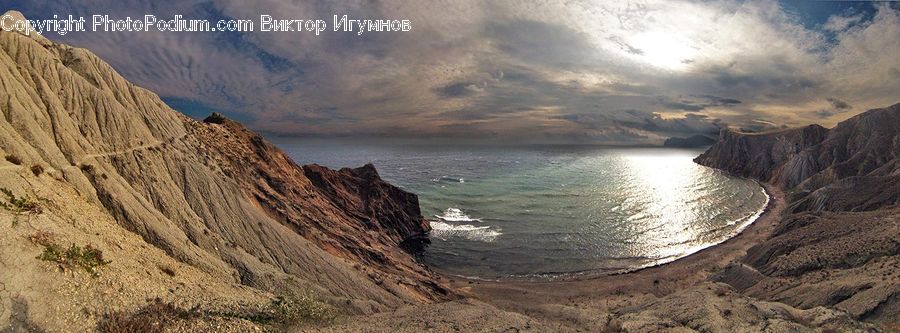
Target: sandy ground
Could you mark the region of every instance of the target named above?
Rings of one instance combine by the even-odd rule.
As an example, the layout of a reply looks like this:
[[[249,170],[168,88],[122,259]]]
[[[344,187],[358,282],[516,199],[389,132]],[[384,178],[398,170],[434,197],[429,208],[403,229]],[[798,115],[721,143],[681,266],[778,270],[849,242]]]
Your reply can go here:
[[[647,301],[685,289],[705,281],[716,271],[744,255],[748,249],[764,240],[771,233],[781,217],[785,204],[783,192],[772,186],[763,184],[770,197],[770,202],[761,217],[738,235],[722,243],[669,263],[624,274],[594,277],[580,280],[539,282],[507,281],[492,282],[450,278],[451,284],[471,297],[494,305],[503,309],[547,320],[559,321],[571,325],[589,327],[595,321],[604,318],[603,314],[626,311]]]

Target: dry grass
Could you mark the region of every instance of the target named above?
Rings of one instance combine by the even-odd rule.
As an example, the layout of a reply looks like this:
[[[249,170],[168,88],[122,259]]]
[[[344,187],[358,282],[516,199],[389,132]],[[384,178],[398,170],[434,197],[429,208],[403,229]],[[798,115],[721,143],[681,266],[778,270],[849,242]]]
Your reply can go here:
[[[55,237],[54,233],[41,229],[36,231],[28,236],[28,240],[35,244],[43,246],[47,246],[53,243]]]
[[[171,303],[167,303],[158,298],[151,303],[135,311],[126,312],[122,311],[106,314],[98,323],[97,330],[104,333],[145,332],[160,332],[180,321],[197,320],[211,320],[215,318],[237,319],[250,321],[262,326],[267,330],[280,331],[302,324],[322,325],[331,321],[336,317],[335,309],[323,303],[307,297],[293,297],[287,298],[277,297],[264,309],[246,309],[222,312],[218,311],[204,311],[196,307],[189,309],[181,308]]]
[[[154,302],[132,313],[124,312],[115,312],[108,314],[102,318],[98,324],[97,331],[105,333],[157,332],[163,332],[166,327],[174,321],[189,319],[198,315],[195,311],[182,309],[170,303],[163,303],[158,297]]]
[[[286,298],[278,297],[272,302],[271,306],[274,311],[276,321],[281,323],[292,324],[323,324],[331,322],[337,317],[337,311],[333,307],[310,296],[301,296]]]

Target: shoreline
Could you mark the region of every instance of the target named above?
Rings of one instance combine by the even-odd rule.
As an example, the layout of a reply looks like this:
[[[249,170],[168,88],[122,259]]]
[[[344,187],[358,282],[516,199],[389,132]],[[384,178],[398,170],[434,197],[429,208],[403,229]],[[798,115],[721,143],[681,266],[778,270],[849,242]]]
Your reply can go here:
[[[431,269],[441,276],[451,280],[458,279],[465,281],[492,282],[493,283],[516,282],[541,283],[566,282],[580,281],[612,276],[626,275],[666,265],[672,264],[716,247],[728,242],[740,236],[766,217],[774,208],[776,200],[772,191],[778,191],[783,201],[783,194],[778,190],[774,189],[772,185],[763,183],[759,181],[754,180],[760,187],[766,197],[766,202],[764,207],[740,227],[728,238],[719,242],[694,251],[671,260],[666,260],[660,259],[655,262],[641,267],[631,268],[625,268],[613,271],[590,270],[560,273],[554,277],[540,278],[512,277],[492,278],[473,276],[466,276],[446,273],[436,269]],[[547,273],[547,275],[558,274],[556,273]]]
[[[736,235],[720,243],[672,261],[621,273],[569,279],[538,281],[508,280],[483,280],[441,275],[441,279],[448,282],[452,287],[465,295],[505,309],[526,314],[543,313],[550,307],[575,304],[591,306],[591,311],[607,311],[635,304],[640,299],[663,296],[695,285],[704,281],[731,262],[743,256],[748,249],[766,239],[780,220],[785,204],[784,192],[772,184],[760,183],[770,200],[761,215]]]

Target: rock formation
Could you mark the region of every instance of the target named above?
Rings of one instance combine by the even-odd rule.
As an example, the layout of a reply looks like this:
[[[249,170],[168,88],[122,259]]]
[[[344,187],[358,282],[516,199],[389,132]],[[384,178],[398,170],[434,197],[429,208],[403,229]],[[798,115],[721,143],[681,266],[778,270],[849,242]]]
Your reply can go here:
[[[664,147],[679,148],[688,148],[705,147],[710,146],[716,142],[716,140],[708,136],[700,134],[696,134],[686,138],[675,137],[671,137],[665,140],[663,145]]]
[[[117,249],[140,247],[157,249],[171,259],[164,265],[183,265],[214,282],[198,281],[204,287],[212,283],[239,289],[250,287],[257,299],[301,289],[353,313],[370,313],[405,305],[447,299],[449,292],[436,283],[433,275],[404,250],[418,244],[430,227],[419,212],[417,197],[381,180],[373,165],[337,171],[314,165],[299,167],[280,150],[234,121],[215,114],[200,123],[169,108],[156,95],[125,80],[113,68],[88,51],[56,43],[37,35],[28,36],[13,32],[0,32],[0,154],[10,160],[0,162],[4,188],[19,194],[55,193],[54,207],[28,223],[56,230],[61,238],[89,240],[78,231],[55,227],[55,219],[71,219],[74,226],[101,221],[115,221],[115,227],[105,226],[92,243],[113,258]],[[103,207],[90,222],[69,215],[68,206]],[[100,240],[119,234],[118,227],[140,236],[140,240],[129,239],[128,244],[103,244]],[[3,278],[5,292],[35,289],[28,279]],[[31,259],[41,251],[33,243],[16,249]],[[34,294],[23,296],[22,302],[48,307],[47,301]],[[8,236],[23,242],[25,230],[12,229]],[[11,308],[10,298],[0,296],[4,309]],[[31,166],[40,166],[41,172],[28,171]],[[3,214],[3,224],[14,217]],[[12,317],[0,315],[0,324]]]
[[[886,108],[870,110],[840,123],[830,130],[816,125],[774,132],[750,134],[724,130],[718,142],[696,159],[698,163],[772,183],[789,191],[790,214],[784,217],[768,240],[750,249],[743,261],[746,265],[733,265],[720,274],[720,279],[730,283],[750,296],[783,302],[801,308],[829,306],[846,311],[858,319],[887,322],[900,316],[900,181],[900,103]]]
[[[900,315],[900,246],[899,207],[900,105],[861,114],[829,130],[818,126],[756,134],[724,131],[715,145],[697,159],[698,163],[772,183],[791,191],[791,214],[783,218],[768,239],[750,249],[744,258],[715,273],[715,282],[677,284],[651,274],[622,276],[608,293],[594,293],[594,281],[580,281],[580,287],[593,290],[576,296],[573,286],[514,285],[498,294],[534,301],[489,304],[459,297],[409,254],[421,245],[430,227],[420,214],[417,197],[381,180],[372,164],[353,169],[332,170],[316,165],[299,166],[262,137],[217,113],[200,122],[171,110],[156,95],[129,82],[89,51],[56,43],[39,36],[0,31],[0,158],[0,203],[9,206],[0,210],[0,331],[253,331],[270,324],[325,321],[336,311],[350,319],[329,327],[295,327],[311,331],[549,331],[767,330],[779,332],[870,329],[861,319],[891,325]],[[480,283],[469,281],[463,292]]]

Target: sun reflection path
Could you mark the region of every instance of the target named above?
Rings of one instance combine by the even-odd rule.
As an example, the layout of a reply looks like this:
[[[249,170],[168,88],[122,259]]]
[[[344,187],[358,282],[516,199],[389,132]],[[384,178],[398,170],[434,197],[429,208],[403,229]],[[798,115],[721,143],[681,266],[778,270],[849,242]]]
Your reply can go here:
[[[638,193],[643,199],[644,206],[639,208],[637,218],[630,219],[629,223],[636,223],[635,229],[646,230],[636,242],[635,250],[646,256],[662,259],[679,256],[696,251],[709,245],[692,242],[700,237],[692,226],[699,217],[695,208],[687,201],[697,197],[696,190],[708,171],[680,153],[676,152],[669,153],[649,152],[631,154],[624,156]]]

